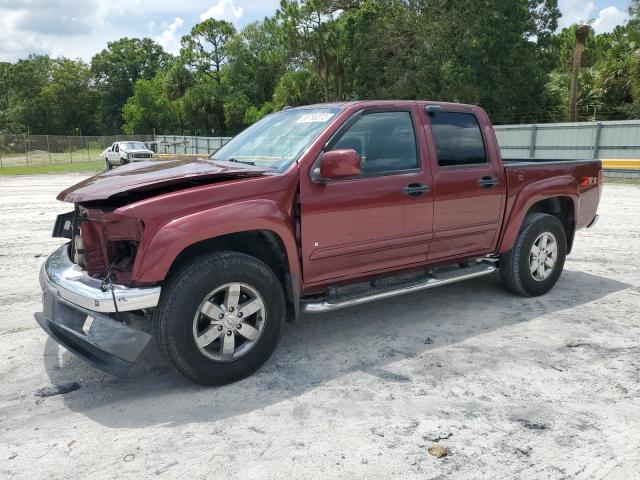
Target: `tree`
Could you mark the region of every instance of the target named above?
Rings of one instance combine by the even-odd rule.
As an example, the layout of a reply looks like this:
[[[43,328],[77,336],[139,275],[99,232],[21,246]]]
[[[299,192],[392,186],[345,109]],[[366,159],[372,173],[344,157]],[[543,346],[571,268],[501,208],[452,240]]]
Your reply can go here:
[[[498,123],[525,121],[543,115],[545,85],[549,68],[548,48],[560,14],[556,0],[417,0],[404,5],[400,1],[386,17],[391,18],[393,26],[388,36],[379,35],[377,50],[385,51],[382,42],[392,43],[403,62],[395,62],[393,52],[387,53],[388,65],[395,65],[391,77],[403,79],[403,88],[408,96],[456,101],[482,105]],[[381,25],[373,34],[384,31]],[[406,42],[401,44],[399,38]]]
[[[420,87],[420,83],[428,83],[433,90],[432,97],[437,97],[438,93],[434,83],[435,60],[432,55],[420,65],[421,50],[428,47],[425,43],[423,19],[414,8],[409,7],[404,1],[394,0],[382,2],[369,0],[362,3],[359,9],[346,12],[339,18],[340,32],[344,46],[343,58],[345,93],[346,98],[370,99],[401,98],[405,99],[418,98],[425,89]]]
[[[228,56],[227,51],[227,43],[232,36],[236,33],[234,26],[227,21],[210,18],[194,26],[189,35],[182,36],[181,43],[182,47],[180,53],[184,63],[193,69],[208,76],[220,84],[222,76],[222,67],[227,61]]]
[[[338,26],[335,18],[338,13],[346,10],[358,8],[360,2],[355,1],[347,2],[342,2],[334,0],[303,0],[299,3],[295,0],[281,0],[280,9],[277,13],[277,17],[282,23],[285,34],[284,40],[289,47],[291,55],[300,63],[311,62],[321,82],[324,95],[324,100],[328,102],[331,98],[330,85],[332,75],[339,75],[343,69],[339,53],[341,49],[338,43],[341,37],[335,30]],[[339,99],[343,96],[339,92]]]
[[[97,123],[102,131],[119,131],[123,122],[121,115],[123,107],[127,100],[133,93],[134,85],[138,79],[151,79],[163,68],[169,63],[170,57],[159,44],[150,39],[123,38],[116,41],[108,43],[106,48],[92,58],[91,65],[91,70],[99,97],[96,118]]]
[[[183,97],[178,101],[182,112],[182,118],[184,119],[183,128],[188,131],[200,131],[211,135],[214,131],[218,135],[225,130],[225,122],[224,99],[223,88],[216,82],[210,79],[201,79],[188,89]]]
[[[155,129],[161,132],[174,132],[179,129],[183,123],[179,106],[167,97],[165,86],[165,73],[161,72],[151,79],[139,79],[134,86],[134,93],[127,101],[123,109],[123,131],[128,134],[141,133],[151,133]]]
[[[264,19],[266,20],[247,25],[242,31],[230,38],[227,45],[228,57],[228,63],[225,69],[224,81],[230,91],[235,92],[239,91],[246,95],[252,105],[259,106],[272,100],[276,84],[287,68],[288,61],[287,52],[281,41],[282,31],[281,27],[274,19]]]
[[[47,125],[40,133],[56,132],[61,133],[75,132],[77,128],[87,133],[95,131],[93,120],[93,114],[95,107],[95,96],[91,88],[91,74],[89,66],[81,60],[73,60],[62,58],[51,62],[50,81],[43,86],[37,98],[37,102],[40,106],[42,116],[47,117]]]
[[[298,106],[308,104],[316,103],[322,100],[322,91],[316,75],[309,69],[302,68],[297,70],[289,71],[281,76],[275,89],[274,98],[274,103],[277,108],[282,108],[286,106]]]
[[[573,58],[570,94],[569,110],[570,114],[570,121],[573,122],[577,121],[577,97],[578,83],[581,65],[582,55],[585,48],[586,42],[590,29],[589,25],[582,25],[576,29],[575,36],[576,40]]]
[[[640,30],[640,0],[631,0],[628,10],[629,14],[631,18],[628,24],[632,29],[636,31]]]
[[[28,129],[37,132],[43,132],[48,126],[48,120],[41,110],[42,106],[39,102],[39,96],[42,89],[51,79],[52,59],[46,55],[31,55],[24,59],[20,60],[5,71],[5,86],[7,90],[7,106],[5,114],[6,123],[4,129],[5,131],[21,132]]]

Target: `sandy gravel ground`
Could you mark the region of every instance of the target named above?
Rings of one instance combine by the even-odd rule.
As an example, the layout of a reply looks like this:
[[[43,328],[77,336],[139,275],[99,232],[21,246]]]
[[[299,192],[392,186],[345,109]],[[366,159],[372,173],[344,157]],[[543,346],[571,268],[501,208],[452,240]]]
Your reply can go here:
[[[69,209],[54,198],[57,191],[83,178],[76,175],[0,178],[0,478],[57,479],[187,478],[264,479],[391,478],[520,479],[603,478],[631,480],[640,470],[640,186],[606,186],[597,229],[577,234],[575,250],[557,287],[545,297],[527,300],[507,293],[495,278],[467,282],[333,314],[303,317],[297,325],[287,327],[278,350],[266,366],[249,379],[221,388],[203,388],[190,385],[163,363],[154,347],[127,380],[119,380],[93,369],[58,346],[37,327],[32,315],[39,307],[38,270],[46,255],[62,242],[49,237],[55,215]],[[71,381],[80,382],[80,390],[44,399],[33,396],[39,388]],[[426,452],[436,440],[451,453],[440,460]]]

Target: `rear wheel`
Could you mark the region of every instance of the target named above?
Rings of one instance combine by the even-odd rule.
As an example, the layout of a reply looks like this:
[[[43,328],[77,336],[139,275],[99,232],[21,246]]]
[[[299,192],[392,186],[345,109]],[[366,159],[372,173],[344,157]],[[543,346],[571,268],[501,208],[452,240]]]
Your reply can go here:
[[[284,294],[279,279],[267,265],[253,257],[235,252],[221,252],[195,258],[171,277],[163,289],[161,301],[154,313],[157,341],[166,358],[185,376],[193,382],[205,385],[220,385],[232,382],[248,376],[264,364],[276,347],[286,313]]]
[[[562,272],[566,256],[567,243],[565,229],[559,220],[552,215],[537,213],[526,217],[512,250],[502,255],[500,259],[500,272],[503,283],[512,291],[523,296],[538,296],[547,293],[557,282]]]

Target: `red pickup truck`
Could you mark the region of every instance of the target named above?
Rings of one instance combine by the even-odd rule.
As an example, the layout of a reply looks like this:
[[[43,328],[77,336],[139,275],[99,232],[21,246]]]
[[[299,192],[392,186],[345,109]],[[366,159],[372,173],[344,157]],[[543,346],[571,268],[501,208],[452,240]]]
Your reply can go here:
[[[61,344],[95,366],[116,375],[125,374],[153,335],[169,362],[192,381],[212,386],[237,380],[257,370],[275,350],[284,321],[294,322],[300,313],[326,312],[489,274],[497,269],[509,290],[524,296],[543,295],[556,284],[578,229],[595,225],[602,184],[600,161],[503,161],[487,114],[476,106],[421,101],[368,101],[289,108],[264,118],[234,138],[211,157],[138,162],[94,176],[62,192],[57,199],[74,203],[74,210],[57,218],[53,235],[71,239],[48,258],[42,267],[43,311],[34,315],[42,328]]]

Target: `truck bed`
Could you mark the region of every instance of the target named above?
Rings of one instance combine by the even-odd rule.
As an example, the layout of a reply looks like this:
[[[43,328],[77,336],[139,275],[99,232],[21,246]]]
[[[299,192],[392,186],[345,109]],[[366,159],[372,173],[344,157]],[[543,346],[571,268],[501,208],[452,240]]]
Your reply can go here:
[[[572,201],[574,210],[574,217],[577,229],[586,227],[595,217],[600,198],[602,187],[602,165],[600,160],[529,159],[503,159],[507,187],[506,224],[510,224],[509,219],[518,213],[520,200],[526,197],[528,202],[536,201],[535,197],[530,195],[531,191],[538,190],[540,186],[544,186],[547,191],[556,189]]]

